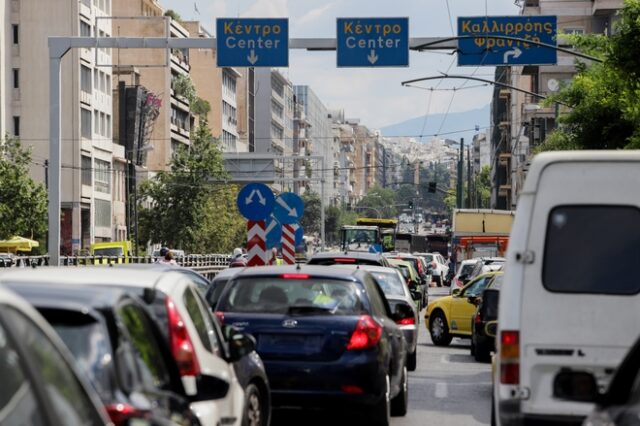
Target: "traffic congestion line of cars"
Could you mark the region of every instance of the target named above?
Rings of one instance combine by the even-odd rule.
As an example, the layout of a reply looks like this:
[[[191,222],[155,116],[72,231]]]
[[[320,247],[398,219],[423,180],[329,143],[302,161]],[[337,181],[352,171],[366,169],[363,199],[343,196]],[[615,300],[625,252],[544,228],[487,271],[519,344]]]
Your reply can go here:
[[[338,252],[318,254],[306,265],[253,268],[228,268],[211,281],[191,270],[170,265],[126,265],[22,269],[5,269],[0,276],[0,373],[11,381],[7,392],[0,390],[0,424],[12,424],[11,419],[27,417],[43,406],[59,412],[38,411],[57,424],[105,424],[204,425],[269,426],[272,407],[347,408],[367,417],[367,424],[388,425],[392,416],[403,416],[407,413],[409,397],[408,371],[417,369],[417,327],[428,296],[432,267],[423,257],[401,254]],[[60,374],[52,376],[48,370],[37,372],[33,342],[13,334],[22,327],[38,329],[38,345],[48,345]],[[52,384],[68,394],[75,385],[72,401],[42,390]],[[14,326],[18,321],[10,312],[17,309],[29,324]],[[392,268],[391,260],[402,266]]]

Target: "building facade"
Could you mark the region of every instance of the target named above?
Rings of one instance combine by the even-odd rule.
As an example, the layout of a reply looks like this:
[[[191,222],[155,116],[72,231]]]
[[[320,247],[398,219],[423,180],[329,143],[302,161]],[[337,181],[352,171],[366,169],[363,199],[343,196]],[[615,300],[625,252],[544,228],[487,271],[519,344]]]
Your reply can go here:
[[[61,75],[61,205],[62,213],[61,236],[61,254],[72,254],[87,249],[92,242],[115,239],[126,236],[126,229],[114,225],[113,214],[123,207],[123,200],[113,197],[114,182],[120,178],[120,171],[113,167],[113,158],[125,156],[121,146],[113,143],[112,130],[112,52],[108,49],[73,49],[67,53],[62,62]],[[20,137],[25,146],[32,147],[33,157],[31,176],[37,181],[45,183],[49,153],[49,121],[45,117],[49,117],[49,57],[47,36],[112,36],[111,24],[105,17],[113,15],[111,0],[84,0],[73,2],[54,0],[44,2],[37,0],[7,0],[2,6],[4,33],[2,43],[0,81],[0,133]]]

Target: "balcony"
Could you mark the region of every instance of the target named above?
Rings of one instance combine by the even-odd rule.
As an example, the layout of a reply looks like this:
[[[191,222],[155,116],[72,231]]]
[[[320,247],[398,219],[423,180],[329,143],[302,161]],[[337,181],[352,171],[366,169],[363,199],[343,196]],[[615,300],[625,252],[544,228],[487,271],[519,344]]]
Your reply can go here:
[[[499,165],[503,167],[507,167],[509,166],[512,155],[511,153],[500,153],[499,156]]]
[[[511,189],[512,189],[510,184],[506,184],[508,185],[500,185],[498,189],[498,196],[503,197],[509,197],[511,193]]]
[[[592,13],[594,15],[605,15],[610,14],[618,10],[622,9],[623,5],[623,0],[593,0]]]

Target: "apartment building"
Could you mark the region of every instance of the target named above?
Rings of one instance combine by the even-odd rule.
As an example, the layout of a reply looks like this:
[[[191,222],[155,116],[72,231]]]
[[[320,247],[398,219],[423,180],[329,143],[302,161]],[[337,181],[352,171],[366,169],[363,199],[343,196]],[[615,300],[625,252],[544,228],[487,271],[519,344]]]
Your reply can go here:
[[[173,154],[179,146],[188,146],[190,142],[190,132],[195,120],[190,108],[189,101],[182,90],[188,83],[191,67],[188,49],[119,49],[114,56],[114,69],[118,76],[118,81],[124,81],[128,84],[140,85],[150,92],[155,94],[160,105],[159,112],[149,137],[150,147],[146,155],[147,174],[151,176],[158,171],[167,170]],[[157,0],[113,0],[113,18],[110,22],[114,34],[119,36],[138,37],[170,37],[185,38],[190,37],[189,31],[179,22],[164,15],[164,10]]]
[[[192,49],[190,53],[190,76],[196,88],[197,95],[210,104],[211,109],[206,117],[213,136],[219,138],[223,152],[248,152],[248,138],[240,138],[238,127],[239,118],[238,103],[238,81],[242,76],[240,70],[226,67],[218,68],[216,64],[216,51],[211,49]],[[192,37],[211,38],[213,37],[199,22],[191,21],[183,24]]]
[[[294,85],[293,88],[296,99],[302,107],[306,118],[310,126],[307,133],[308,141],[306,147],[306,155],[321,156],[324,160],[324,167],[320,166],[316,168],[316,174],[320,175],[314,177],[323,179],[325,188],[324,195],[324,205],[329,205],[331,199],[335,199],[334,188],[334,174],[332,171],[336,165],[334,158],[335,146],[333,142],[333,136],[329,111],[316,94],[309,86],[303,85]],[[320,195],[320,191],[321,182],[315,181],[311,183],[311,189]]]
[[[255,73],[255,146],[254,152],[283,156],[291,156],[293,152],[293,117],[294,113],[293,84],[278,70],[266,68],[256,68]]]
[[[107,49],[73,49],[67,53],[62,62],[61,83],[61,205],[62,213],[61,236],[61,254],[72,254],[87,249],[92,242],[126,238],[126,227],[114,222],[113,215],[124,207],[124,199],[112,189],[122,176],[113,166],[113,158],[125,156],[122,147],[112,142],[112,53]],[[71,2],[64,0],[6,0],[2,6],[4,33],[1,56],[0,85],[1,103],[0,133],[16,136],[33,149],[32,177],[37,181],[46,182],[46,166],[49,155],[49,56],[47,40],[48,36],[112,36],[111,25],[104,17],[112,15],[112,0],[83,0]]]
[[[541,143],[556,126],[558,117],[563,110],[556,106],[542,106],[540,99],[528,94],[508,89],[499,89],[494,92],[494,104],[504,103],[508,109],[504,112],[496,112],[499,136],[491,140],[497,152],[495,165],[497,169],[494,174],[497,179],[494,207],[511,209],[515,207],[528,170],[532,150]],[[613,30],[617,11],[622,8],[623,0],[520,0],[521,15],[556,15],[558,33],[590,33],[610,35]],[[576,72],[574,56],[558,51],[557,64],[541,66],[521,66],[504,68],[498,77],[503,78],[505,82],[521,89],[546,96],[556,93],[564,83],[570,82]]]

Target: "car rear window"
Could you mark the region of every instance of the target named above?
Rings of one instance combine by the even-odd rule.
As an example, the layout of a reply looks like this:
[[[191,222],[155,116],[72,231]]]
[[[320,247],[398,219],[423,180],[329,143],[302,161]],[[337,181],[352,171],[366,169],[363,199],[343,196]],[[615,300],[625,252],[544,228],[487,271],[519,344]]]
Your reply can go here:
[[[109,337],[106,333],[106,329],[93,317],[84,313],[59,309],[40,309],[40,313],[47,319],[73,355],[79,367],[90,379],[91,383],[102,398],[108,399],[112,398],[111,391],[111,381],[112,363],[111,346],[109,342]]]
[[[233,281],[230,290],[224,293],[216,309],[226,312],[251,313],[296,314],[321,314],[354,315],[363,313],[363,306],[361,300],[362,289],[355,282],[331,279],[307,278],[260,277],[253,278],[249,277]]]
[[[468,277],[473,272],[476,265],[476,263],[470,263],[466,264],[463,264],[461,267],[459,274],[461,276],[467,275]]]
[[[370,272],[386,296],[404,296],[404,284],[401,279],[396,272]]]
[[[640,291],[640,281],[636,276],[636,268],[640,261],[640,209],[632,206],[605,206],[571,205],[555,207],[550,213],[548,220],[543,265],[543,285],[547,290],[555,292],[623,295],[636,294]]]

